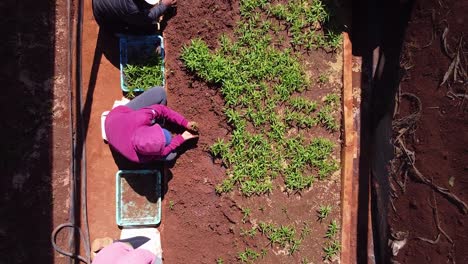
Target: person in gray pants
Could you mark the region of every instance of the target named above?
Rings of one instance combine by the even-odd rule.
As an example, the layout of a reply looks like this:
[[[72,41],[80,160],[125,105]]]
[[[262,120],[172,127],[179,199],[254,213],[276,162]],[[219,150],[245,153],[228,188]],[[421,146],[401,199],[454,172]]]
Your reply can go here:
[[[198,138],[198,125],[196,122],[187,120],[184,116],[166,106],[166,93],[163,87],[153,87],[133,99],[125,105],[121,105],[114,108],[107,115],[104,125],[107,141],[111,148],[119,153],[128,160],[139,164],[143,164],[155,161],[172,161],[177,155],[176,149],[187,140]],[[181,134],[173,134],[165,128],[165,121],[168,121],[175,125],[177,125],[185,131]]]

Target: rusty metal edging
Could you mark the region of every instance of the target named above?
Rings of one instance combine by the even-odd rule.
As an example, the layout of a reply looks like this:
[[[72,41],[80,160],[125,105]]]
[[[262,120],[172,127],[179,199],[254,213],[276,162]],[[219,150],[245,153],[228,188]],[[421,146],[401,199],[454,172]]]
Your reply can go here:
[[[356,263],[356,242],[357,196],[357,186],[354,175],[356,170],[355,165],[355,160],[357,157],[357,143],[356,130],[353,109],[354,111],[353,94],[352,71],[352,45],[348,33],[343,33],[343,90],[342,94],[343,116],[343,128],[344,143],[342,148],[341,159],[342,168],[341,183],[342,186],[341,195],[342,206],[341,211],[342,226],[341,239],[341,253],[340,262],[343,264]]]

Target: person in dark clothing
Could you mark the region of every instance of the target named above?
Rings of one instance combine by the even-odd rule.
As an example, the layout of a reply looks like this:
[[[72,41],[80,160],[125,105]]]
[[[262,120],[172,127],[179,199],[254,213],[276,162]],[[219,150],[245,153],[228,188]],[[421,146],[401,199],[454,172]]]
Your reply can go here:
[[[157,25],[162,15],[170,8],[175,7],[177,0],[92,0],[94,17],[101,28],[112,33],[135,34],[151,34],[158,30]]]

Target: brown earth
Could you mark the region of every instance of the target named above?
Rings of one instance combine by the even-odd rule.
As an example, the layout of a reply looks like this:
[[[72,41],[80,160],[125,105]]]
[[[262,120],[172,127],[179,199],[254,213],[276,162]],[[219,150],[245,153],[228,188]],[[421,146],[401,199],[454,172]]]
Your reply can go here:
[[[443,51],[441,37],[445,27],[449,28],[447,40],[450,51],[455,51],[461,36],[467,32],[466,17],[468,6],[466,1],[421,1],[416,2],[405,39],[405,47],[402,59],[403,66],[410,67],[406,72],[401,83],[401,93],[412,93],[421,99],[422,107],[421,116],[414,135],[405,138],[408,150],[415,151],[416,166],[423,175],[436,184],[449,190],[464,202],[468,201],[467,163],[468,159],[468,122],[466,98],[466,78],[463,83],[449,83],[454,93],[462,94],[461,98],[450,97],[448,86],[438,87],[452,60]],[[467,215],[462,213],[457,207],[444,196],[432,190],[428,185],[417,182],[412,176],[407,179],[405,192],[396,182],[395,177],[403,181],[403,175],[396,175],[392,181],[397,197],[393,198],[394,210],[390,209],[389,223],[393,232],[401,231],[409,233],[407,244],[400,251],[395,259],[401,263],[468,263]],[[410,113],[415,108],[403,97],[398,118]],[[448,237],[438,231],[433,207],[435,202],[437,206],[436,214],[440,221],[440,228],[445,231]],[[467,51],[466,39],[461,48],[464,55]],[[429,239],[437,243],[430,243],[419,238]],[[466,58],[463,66],[466,72]],[[433,29],[435,34],[431,41]]]
[[[339,172],[330,181],[318,182],[311,189],[300,194],[289,195],[277,187],[270,196],[245,198],[236,193],[218,196],[213,188],[225,177],[225,169],[214,162],[207,150],[218,138],[228,138],[230,131],[223,114],[223,101],[216,87],[202,82],[186,71],[179,58],[182,47],[196,37],[202,38],[213,48],[217,46],[217,39],[222,32],[231,33],[239,17],[237,3],[232,1],[197,0],[188,2],[179,0],[176,16],[171,19],[164,32],[166,59],[166,75],[169,106],[200,125],[200,138],[196,144],[188,145],[180,157],[169,169],[166,178],[167,187],[163,199],[162,224],[158,227],[161,233],[164,261],[168,263],[213,263],[220,257],[227,263],[236,262],[238,253],[248,247],[258,251],[267,249],[267,255],[259,262],[268,263],[282,263],[299,262],[304,258],[314,262],[321,261],[326,226],[332,218],[339,220],[340,193]],[[122,97],[119,80],[117,39],[100,32],[92,16],[91,1],[86,1],[83,38],[84,117],[86,126],[88,189],[88,212],[91,239],[108,236],[116,239],[120,232],[115,222],[115,177],[118,167],[108,147],[101,138],[100,116],[103,111],[109,110],[114,101]],[[303,240],[299,252],[289,257],[276,247],[270,247],[266,238],[258,234],[252,239],[240,235],[242,228],[247,229],[259,221],[271,221],[278,225],[292,224],[297,228],[297,237],[306,222],[312,232]],[[323,95],[332,91],[339,92],[341,80],[341,60],[335,61],[335,55],[322,52],[312,52],[302,58],[308,62],[307,72],[313,79],[325,70],[331,75],[332,84],[314,87],[306,94],[319,101]],[[333,205],[333,212],[323,224],[316,222],[316,209],[323,204]],[[317,128],[313,135],[326,135],[339,143],[339,133],[329,134],[322,128]],[[242,208],[251,208],[252,214],[243,222]],[[334,154],[339,158],[339,146]],[[328,67],[327,61],[334,62]]]
[[[209,87],[186,72],[179,56],[182,46],[188,44],[191,38],[200,37],[212,48],[217,47],[219,35],[224,32],[231,34],[236,21],[239,17],[236,4],[230,4],[230,1],[195,1],[190,3],[179,3],[177,16],[171,20],[164,33],[167,56],[166,64],[169,105],[189,118],[199,122],[201,129],[198,147],[183,154],[171,170],[174,176],[169,183],[169,189],[166,195],[163,210],[162,238],[166,260],[170,263],[212,263],[220,256],[228,263],[235,262],[237,253],[248,247],[253,248],[258,252],[263,248],[267,248],[267,239],[245,239],[240,236],[240,226],[245,229],[253,227],[250,223],[242,224],[241,208],[249,208],[253,211],[249,221],[253,223],[270,220],[278,224],[295,224],[299,231],[305,221],[312,227],[312,236],[317,233],[323,236],[326,227],[315,223],[315,211],[325,200],[339,207],[339,184],[321,183],[315,184],[311,191],[289,197],[278,189],[268,197],[241,198],[239,194],[224,195],[220,198],[214,193],[214,188],[223,178],[225,173],[223,168],[213,163],[212,157],[206,150],[219,138],[227,138],[230,130],[222,113],[223,101],[215,87]],[[321,259],[322,250],[320,242],[313,239],[306,239],[301,246],[301,251],[292,259],[269,252],[262,262],[273,263],[300,262],[302,257],[307,257],[311,261],[317,261]],[[324,61],[332,59],[331,55],[316,53],[310,56],[304,55],[304,61],[309,62],[310,75],[316,76],[328,67]],[[314,98],[321,98],[330,88],[321,89],[313,88]],[[172,210],[167,208],[168,201],[173,201],[175,205]],[[339,218],[339,210],[334,210],[332,217]],[[263,212],[258,209],[263,205],[267,205]],[[338,66],[339,75],[342,69]],[[317,62],[312,67],[311,62]]]

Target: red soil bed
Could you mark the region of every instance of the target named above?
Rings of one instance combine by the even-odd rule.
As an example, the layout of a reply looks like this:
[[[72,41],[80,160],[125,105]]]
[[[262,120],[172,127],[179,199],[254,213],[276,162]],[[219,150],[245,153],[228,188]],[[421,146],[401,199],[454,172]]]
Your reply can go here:
[[[406,36],[405,44],[406,48],[404,61],[414,66],[409,69],[401,84],[402,92],[413,93],[421,99],[422,105],[421,117],[414,137],[407,139],[407,147],[416,153],[416,166],[428,179],[432,179],[435,184],[448,189],[463,201],[468,202],[468,182],[467,178],[468,144],[468,121],[466,99],[452,99],[447,96],[448,88],[445,86],[437,88],[452,61],[443,52],[440,39],[445,26],[449,27],[447,38],[449,47],[453,50],[457,47],[460,36],[466,32],[466,16],[468,5],[466,1],[448,1],[417,1]],[[398,198],[393,199],[396,211],[390,209],[389,223],[394,232],[399,231],[409,232],[408,242],[395,259],[402,263],[467,263],[468,255],[467,216],[460,212],[455,205],[436,192],[435,196],[440,226],[454,242],[452,244],[442,233],[437,243],[432,244],[419,239],[418,237],[435,240],[438,234],[432,207],[434,203],[432,190],[429,186],[416,182],[410,177],[406,185],[406,192],[402,192],[397,184],[393,182]],[[457,93],[466,94],[466,83],[452,85],[452,89]],[[407,101],[403,99],[400,115],[406,115],[409,109]],[[423,47],[430,42],[432,29],[434,28],[435,38],[428,47]],[[466,40],[462,49],[467,54]],[[434,13],[434,21],[430,20]]]
[[[182,47],[189,44],[191,39],[200,37],[212,48],[217,47],[219,34],[224,33],[231,34],[238,17],[238,3],[226,0],[222,1],[205,1],[197,0],[188,2],[182,1],[178,2],[177,15],[171,19],[164,33],[166,49],[166,66],[168,97],[168,105],[183,114],[189,119],[200,123],[200,138],[196,147],[190,149],[181,156],[170,170],[173,176],[168,183],[168,191],[164,198],[161,230],[165,261],[169,263],[214,263],[216,259],[221,257],[227,264],[236,262],[238,253],[248,247],[260,252],[262,248],[269,249],[267,254],[259,263],[274,263],[299,262],[304,258],[315,262],[321,260],[322,254],[323,239],[317,239],[325,234],[326,226],[331,219],[339,219],[339,205],[340,183],[333,181],[314,184],[311,191],[306,191],[299,195],[290,196],[278,189],[266,197],[243,198],[237,193],[218,196],[215,192],[215,186],[220,183],[225,176],[225,169],[214,162],[207,150],[218,138],[228,138],[230,131],[223,113],[223,101],[216,87],[212,87],[199,80],[185,70],[183,63],[179,58]],[[249,230],[254,222],[271,220],[276,224],[294,224],[299,234],[304,221],[310,225],[312,232],[302,243],[299,252],[292,256],[284,256],[275,248],[271,249],[266,238],[258,234],[253,239],[241,236],[241,227]],[[315,61],[314,65],[308,67],[309,75],[316,76],[328,68],[323,61],[331,60],[333,56],[318,52],[311,55],[305,55],[304,60],[310,62]],[[333,212],[322,225],[315,222],[318,206],[326,203],[334,206]],[[332,91],[333,86],[321,87],[313,87],[314,100],[325,94]],[[241,208],[249,208],[253,211],[246,223],[242,222]],[[339,137],[339,132],[328,136],[336,141]],[[329,134],[319,128],[317,134]],[[262,204],[265,208],[261,210]]]

